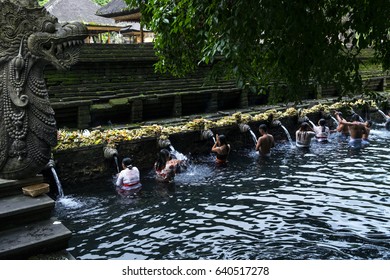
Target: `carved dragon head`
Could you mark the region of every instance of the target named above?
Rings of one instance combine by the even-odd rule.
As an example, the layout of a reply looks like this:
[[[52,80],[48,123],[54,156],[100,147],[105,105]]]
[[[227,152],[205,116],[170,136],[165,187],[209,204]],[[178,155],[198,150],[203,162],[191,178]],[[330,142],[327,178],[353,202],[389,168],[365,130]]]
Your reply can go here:
[[[87,35],[87,30],[83,24],[79,23],[74,23],[60,24],[56,18],[48,13],[45,8],[39,7],[36,0],[0,0],[0,35],[0,63],[5,62],[10,60],[18,54],[20,42],[22,42],[23,48],[23,56],[30,56],[33,60],[53,64],[57,69],[64,70],[77,62],[79,50]]]

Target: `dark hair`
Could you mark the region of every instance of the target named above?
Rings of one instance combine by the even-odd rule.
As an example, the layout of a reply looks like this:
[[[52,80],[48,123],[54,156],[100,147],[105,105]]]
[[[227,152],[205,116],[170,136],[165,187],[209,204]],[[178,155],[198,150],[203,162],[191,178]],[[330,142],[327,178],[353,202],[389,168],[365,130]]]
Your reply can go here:
[[[367,121],[367,126],[370,127],[372,126],[373,122],[370,120]]]
[[[219,135],[219,141],[221,145],[226,145],[228,149],[228,152],[230,152],[230,148],[228,144],[225,136],[223,135]]]
[[[360,119],[358,115],[357,114],[353,114],[352,116],[352,120],[355,121],[359,121]]]
[[[266,124],[262,124],[259,126],[259,130],[265,130],[263,131],[267,132],[267,128],[268,129]]]
[[[165,168],[167,160],[170,156],[170,152],[166,149],[162,149],[157,155],[157,159],[155,165],[155,169],[157,170],[161,170]]]
[[[124,158],[122,161],[122,164],[127,168],[131,170],[133,168],[132,163],[133,165],[133,160],[131,158],[127,157],[128,158]]]
[[[326,128],[325,126],[326,124],[326,120],[324,119],[320,119],[319,121],[319,125],[322,126],[322,132],[325,132]]]
[[[300,129],[305,131],[309,130],[309,124],[306,122],[302,122],[300,126]]]

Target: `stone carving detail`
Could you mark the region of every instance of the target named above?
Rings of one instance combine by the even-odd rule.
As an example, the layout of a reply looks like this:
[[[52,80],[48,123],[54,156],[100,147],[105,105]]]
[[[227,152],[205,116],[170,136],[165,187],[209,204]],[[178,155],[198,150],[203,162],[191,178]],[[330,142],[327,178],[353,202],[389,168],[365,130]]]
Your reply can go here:
[[[80,23],[59,24],[57,19],[48,13],[45,8],[39,7],[36,0],[0,0],[0,177],[8,179],[22,179],[36,174],[41,171],[48,162],[51,154],[51,148],[57,144],[57,131],[54,113],[49,101],[45,82],[43,76],[44,67],[48,64],[53,64],[58,70],[66,70],[77,61],[80,48],[87,33],[85,26]]]

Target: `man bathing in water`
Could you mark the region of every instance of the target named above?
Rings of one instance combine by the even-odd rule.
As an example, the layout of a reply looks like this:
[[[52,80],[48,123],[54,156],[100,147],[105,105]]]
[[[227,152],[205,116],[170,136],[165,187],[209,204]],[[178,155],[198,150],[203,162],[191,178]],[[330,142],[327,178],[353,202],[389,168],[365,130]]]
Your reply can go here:
[[[261,124],[259,127],[259,131],[261,136],[258,139],[256,146],[256,151],[259,151],[259,154],[264,157],[269,157],[271,154],[271,147],[272,149],[275,145],[274,139],[272,135],[267,133],[267,127],[265,124]]]
[[[348,126],[344,124],[346,121],[343,117],[341,112],[335,112],[335,115],[338,122],[339,123],[336,129],[336,132],[339,132],[342,136],[347,137],[351,134],[350,133]]]
[[[365,124],[360,122],[359,120],[359,116],[355,114],[355,115],[352,116],[352,122],[346,122],[344,119],[341,123],[349,128],[350,138],[349,145],[354,148],[358,148],[363,147],[361,146],[367,143],[363,141],[363,137],[369,133]]]

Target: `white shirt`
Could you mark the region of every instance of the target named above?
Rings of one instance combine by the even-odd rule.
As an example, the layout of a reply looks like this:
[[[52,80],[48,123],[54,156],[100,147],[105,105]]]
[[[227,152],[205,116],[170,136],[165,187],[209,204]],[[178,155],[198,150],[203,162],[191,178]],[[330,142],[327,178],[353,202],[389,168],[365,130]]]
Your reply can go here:
[[[316,133],[316,137],[319,138],[327,138],[329,136],[330,132],[330,131],[329,127],[325,126],[325,131],[322,126],[316,126],[315,125],[314,130]]]
[[[133,189],[137,188],[141,186],[140,181],[140,173],[137,167],[132,167],[132,169],[127,168],[121,171],[118,176],[116,183],[117,186],[122,188],[123,189]]]

